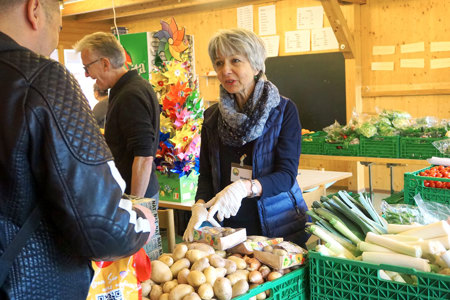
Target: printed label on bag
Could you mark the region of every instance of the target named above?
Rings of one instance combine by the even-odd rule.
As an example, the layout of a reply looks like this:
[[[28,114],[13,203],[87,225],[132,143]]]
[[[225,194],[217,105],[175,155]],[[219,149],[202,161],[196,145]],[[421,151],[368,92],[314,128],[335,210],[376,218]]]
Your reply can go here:
[[[241,179],[246,179],[251,180],[252,178],[252,167],[250,166],[245,165],[241,166],[239,164],[233,163],[231,165],[231,176],[230,178],[231,182],[234,182]]]

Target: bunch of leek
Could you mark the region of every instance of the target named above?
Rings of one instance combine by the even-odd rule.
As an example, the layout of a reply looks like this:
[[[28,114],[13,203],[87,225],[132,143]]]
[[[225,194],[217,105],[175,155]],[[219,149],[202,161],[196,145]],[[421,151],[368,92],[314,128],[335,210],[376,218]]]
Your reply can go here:
[[[380,234],[387,233],[387,224],[376,212],[370,200],[361,193],[355,197],[344,191],[339,191],[338,194],[331,197],[321,197],[320,201],[314,201],[311,210],[307,212],[312,218],[314,224],[308,224],[307,231],[316,236],[326,243],[325,245],[330,251],[338,256],[343,256],[352,259],[354,259],[362,253],[357,247],[358,243],[364,240],[367,233],[371,232],[375,234]]]

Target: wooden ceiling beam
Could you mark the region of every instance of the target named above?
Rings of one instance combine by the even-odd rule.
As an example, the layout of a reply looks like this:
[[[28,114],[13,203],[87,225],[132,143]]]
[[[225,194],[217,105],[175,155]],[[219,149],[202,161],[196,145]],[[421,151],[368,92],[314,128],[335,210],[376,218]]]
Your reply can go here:
[[[340,51],[343,53],[344,57],[350,59],[355,57],[354,53],[355,49],[355,45],[353,36],[349,28],[345,18],[339,5],[338,0],[321,0],[322,5],[337,39],[339,46]]]
[[[252,1],[252,3],[256,0],[185,0],[181,1],[177,0],[153,0],[146,3],[131,6],[116,8],[116,18],[136,17],[142,15],[150,15],[154,14],[161,15],[165,15],[182,10],[183,12],[203,7],[209,7],[214,5],[214,7],[234,5]],[[114,18],[112,9],[86,13],[73,17],[75,20],[83,22],[94,22],[111,20]],[[256,2],[267,1],[267,0],[256,1]]]
[[[366,4],[367,1],[365,0],[338,0],[339,3],[346,4]]]
[[[64,8],[62,11],[62,17],[73,16],[88,13],[105,11],[106,10],[112,10],[112,0],[85,0],[83,1],[68,3],[64,4]],[[143,4],[147,4],[153,2],[157,2],[157,0],[115,0],[114,3],[115,9],[119,9],[121,8]]]

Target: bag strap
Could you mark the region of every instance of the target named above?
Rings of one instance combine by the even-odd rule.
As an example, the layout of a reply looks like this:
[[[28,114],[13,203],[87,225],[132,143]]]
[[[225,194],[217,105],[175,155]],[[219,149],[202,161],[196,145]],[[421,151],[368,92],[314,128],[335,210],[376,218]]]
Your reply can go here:
[[[3,285],[9,273],[11,267],[16,257],[20,252],[29,238],[39,225],[41,217],[41,213],[40,208],[36,207],[27,219],[22,227],[12,241],[8,246],[5,251],[0,258],[0,286]]]

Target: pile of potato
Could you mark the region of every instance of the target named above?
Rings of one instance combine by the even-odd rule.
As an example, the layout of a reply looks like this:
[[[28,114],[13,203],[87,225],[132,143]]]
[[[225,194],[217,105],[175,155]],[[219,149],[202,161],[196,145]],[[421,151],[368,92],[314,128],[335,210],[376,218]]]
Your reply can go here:
[[[290,269],[278,270],[273,270],[269,267],[260,263],[256,258],[234,254],[230,255],[224,251],[219,251],[206,244],[195,242],[193,243],[183,243],[176,245],[173,253],[163,254],[156,261],[152,261],[152,275],[150,280],[142,283],[142,293],[143,299],[160,300],[197,300],[201,299],[208,300],[212,299],[229,300],[240,295],[245,294],[248,290],[268,281],[274,280],[291,271]],[[268,291],[259,294],[251,299],[267,299]]]

